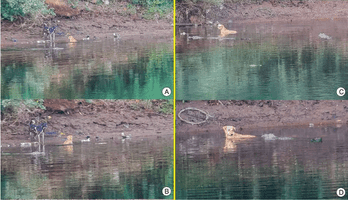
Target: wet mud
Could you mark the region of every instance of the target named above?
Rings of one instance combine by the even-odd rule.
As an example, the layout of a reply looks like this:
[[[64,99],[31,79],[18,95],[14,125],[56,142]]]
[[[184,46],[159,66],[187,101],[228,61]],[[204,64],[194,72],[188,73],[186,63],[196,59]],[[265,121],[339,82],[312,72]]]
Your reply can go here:
[[[46,132],[54,132],[62,137],[67,137],[67,135],[73,135],[73,141],[84,139],[89,135],[93,140],[98,136],[99,140],[122,140],[122,132],[126,135],[131,135],[133,140],[140,140],[145,138],[150,139],[173,136],[173,115],[161,112],[158,108],[162,106],[165,101],[157,100],[93,100],[93,103],[82,100],[63,100],[45,100],[44,106],[46,107],[46,110],[40,110],[27,114],[28,117],[19,117],[15,119],[7,120],[2,115],[1,137],[2,145],[18,146],[22,142],[29,142],[29,124],[32,119],[39,121],[47,120],[47,127]],[[152,107],[148,106],[152,104]]]
[[[213,131],[218,131],[224,135],[223,126],[232,126],[236,127],[236,132],[243,134],[247,134],[254,129],[263,128],[269,128],[291,126],[305,126],[309,127],[328,126],[335,126],[339,127],[348,123],[348,100],[322,100],[318,101],[314,100],[276,100],[268,101],[264,100],[244,101],[236,101],[232,100],[224,101],[212,100],[214,101],[176,101],[176,112],[177,116],[180,111],[186,108],[196,108],[208,114],[208,119],[205,121],[207,115],[201,112],[185,111],[180,114],[184,121],[177,117],[176,124],[176,135],[181,135],[189,133],[201,133]],[[202,123],[193,125],[185,121],[193,122],[197,123],[202,122]]]

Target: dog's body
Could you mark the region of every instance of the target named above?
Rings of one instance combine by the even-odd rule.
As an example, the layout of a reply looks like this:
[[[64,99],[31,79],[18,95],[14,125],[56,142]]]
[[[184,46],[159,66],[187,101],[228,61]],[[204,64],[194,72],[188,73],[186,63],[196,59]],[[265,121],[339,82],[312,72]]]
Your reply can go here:
[[[67,136],[67,140],[62,144],[65,145],[72,145],[73,143],[72,139],[73,141],[73,137],[74,136],[71,135]]]
[[[77,41],[73,36],[69,35],[68,38],[69,38],[69,42],[72,43],[76,43]]]
[[[223,37],[224,37],[230,34],[237,34],[237,31],[229,30],[224,27],[224,25],[220,24],[218,24],[218,29],[220,29],[220,36]]]
[[[231,139],[227,139],[227,137],[225,141],[224,152],[232,152],[236,151],[237,147],[237,145],[235,141]]]
[[[235,127],[231,126],[224,126],[223,129],[225,133],[226,139],[248,139],[257,137],[253,135],[244,135],[236,133],[235,130],[236,130]]]

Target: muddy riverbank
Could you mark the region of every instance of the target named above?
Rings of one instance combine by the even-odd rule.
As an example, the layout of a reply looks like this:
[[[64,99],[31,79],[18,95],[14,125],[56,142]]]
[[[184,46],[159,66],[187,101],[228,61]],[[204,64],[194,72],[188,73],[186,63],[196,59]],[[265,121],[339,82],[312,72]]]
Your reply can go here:
[[[31,119],[43,121],[47,120],[47,128],[46,132],[55,132],[59,135],[63,133],[63,138],[67,135],[73,135],[75,141],[85,139],[87,135],[94,139],[98,136],[102,140],[118,140],[122,139],[121,134],[123,132],[127,135],[131,134],[133,140],[148,138],[172,137],[173,133],[173,124],[172,105],[165,100],[94,100],[90,101],[82,100],[45,100],[44,105],[47,110],[38,109],[20,112],[21,116],[13,117],[2,115],[1,136],[2,145],[18,146],[22,142],[29,142],[29,124]]]
[[[86,11],[84,3],[80,2],[80,5],[75,10],[80,10],[79,14],[71,17],[57,16],[51,19],[43,19],[42,22],[52,23],[52,21],[57,22],[58,26],[56,42],[68,42],[67,33],[71,34],[77,41],[81,41],[88,35],[92,40],[95,36],[97,40],[108,38],[113,38],[113,33],[117,33],[125,40],[135,38],[145,39],[147,40],[153,38],[165,38],[170,41],[173,37],[173,12],[159,18],[158,14],[148,19],[147,19],[139,13],[134,13],[130,11],[126,4],[121,2],[106,6],[100,5],[88,4],[90,10]],[[17,45],[30,45],[37,44],[37,41],[43,40],[43,24],[36,22],[25,21],[24,23],[19,21],[11,22],[7,20],[1,20],[1,48]]]
[[[201,133],[220,130],[223,135],[222,126],[235,126],[238,132],[244,134],[248,134],[248,130],[260,128],[269,128],[285,126],[309,126],[313,127],[322,126],[341,126],[348,123],[348,101],[344,100],[300,101],[283,101],[279,100],[271,101],[235,101],[231,100],[227,101],[176,101],[176,114],[186,108],[191,107],[199,109],[208,113],[209,117],[207,121],[201,124],[196,125],[192,125],[181,120],[177,117],[176,123],[176,135],[191,133]],[[196,111],[188,110],[181,113],[182,118],[191,122],[199,122],[206,120],[206,115]]]
[[[177,3],[176,19],[178,24],[182,23],[203,24],[212,22],[213,23],[217,21],[224,24],[237,22],[250,23],[265,23],[279,21],[291,21],[314,20],[323,20],[321,21],[344,19],[348,19],[348,3],[344,1],[319,1],[315,0],[309,1],[288,1],[290,0],[282,1],[273,0],[271,1],[261,1],[258,4],[249,2],[229,3],[225,3],[217,5],[181,3],[183,4]],[[205,10],[206,14],[203,13]]]

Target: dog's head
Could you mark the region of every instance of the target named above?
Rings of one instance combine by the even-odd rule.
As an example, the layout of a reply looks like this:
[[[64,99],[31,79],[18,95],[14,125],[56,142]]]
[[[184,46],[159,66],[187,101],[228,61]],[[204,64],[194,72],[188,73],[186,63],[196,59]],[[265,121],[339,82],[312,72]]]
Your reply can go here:
[[[229,137],[233,136],[235,132],[236,128],[233,126],[224,126],[223,129],[225,133],[226,138]]]
[[[220,29],[220,30],[224,28],[224,25],[220,24],[218,24],[218,29]]]

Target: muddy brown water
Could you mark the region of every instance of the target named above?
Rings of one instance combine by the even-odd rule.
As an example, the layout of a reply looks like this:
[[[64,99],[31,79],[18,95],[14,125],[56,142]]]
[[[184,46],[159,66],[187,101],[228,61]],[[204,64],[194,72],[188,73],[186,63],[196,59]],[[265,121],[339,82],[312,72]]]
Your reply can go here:
[[[43,44],[15,45],[9,48],[1,49],[2,55],[1,61],[2,81],[2,99],[29,99],[38,98],[53,99],[57,98],[64,99],[150,99],[159,98],[164,99],[173,97],[165,97],[160,93],[164,87],[172,87],[173,67],[173,63],[172,42],[167,38],[155,38],[148,35],[125,39],[103,38],[93,39],[76,43],[56,43],[55,45]]]
[[[348,176],[347,170],[348,158],[348,126],[338,127],[319,127],[307,128],[299,127],[268,129],[261,129],[250,133],[257,136],[254,140],[236,141],[226,140],[222,131],[197,134],[181,134],[176,141],[176,171],[177,199],[314,199],[321,198],[332,199],[337,198],[336,189],[348,187],[346,180]],[[290,140],[265,140],[264,134],[272,134],[278,137],[293,138]],[[322,137],[322,143],[312,143],[311,138]]]
[[[313,99],[317,100],[338,99],[347,99],[348,96],[340,97],[336,94],[336,90],[340,87],[348,88],[348,78],[347,23],[347,19],[340,20],[329,20],[323,21],[319,20],[305,21],[258,23],[226,23],[225,25],[228,29],[237,30],[237,34],[219,38],[219,32],[216,26],[194,27],[178,27],[177,32],[176,51],[176,77],[177,99],[182,100],[234,99],[239,100],[269,99],[276,100],[298,100]],[[190,36],[182,35],[184,31]],[[326,37],[319,37],[321,33]]]
[[[121,139],[97,141],[93,139],[91,142],[79,143],[68,146],[46,145],[44,149],[32,148],[12,148],[2,147],[1,165],[2,183],[2,199],[144,199],[161,199],[165,198],[162,193],[163,186],[173,188],[173,162],[172,158],[173,152],[172,137],[166,137],[164,138],[135,140],[131,139],[121,140]],[[171,195],[166,198],[173,198]]]

